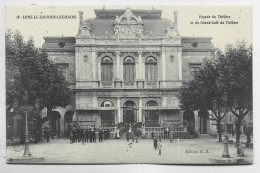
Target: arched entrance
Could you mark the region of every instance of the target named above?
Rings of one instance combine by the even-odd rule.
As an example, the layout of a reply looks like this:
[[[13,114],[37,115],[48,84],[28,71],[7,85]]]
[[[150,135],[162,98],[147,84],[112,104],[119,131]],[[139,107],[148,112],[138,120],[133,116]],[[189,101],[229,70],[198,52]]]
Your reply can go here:
[[[123,123],[131,124],[136,123],[137,119],[137,110],[135,102],[131,101],[126,101],[123,106]]]
[[[61,116],[59,112],[57,111],[52,111],[50,114],[49,118],[50,120],[50,127],[51,137],[54,138],[54,136],[57,136],[59,139],[60,135],[60,120]]]
[[[183,124],[187,126],[187,131],[191,134],[193,135],[195,132],[195,116],[193,111],[191,110],[186,110],[185,112],[184,110],[183,117]]]
[[[208,117],[209,115],[208,111],[204,110],[206,111],[200,111],[199,110],[198,115],[200,118],[200,129],[199,129],[201,134],[207,134],[208,122]]]
[[[69,137],[72,126],[74,111],[67,111],[64,116],[64,126],[65,136]]]
[[[115,125],[115,110],[111,110],[109,109],[114,107],[114,103],[108,100],[107,100],[103,102],[102,102],[100,106],[105,109],[103,110],[101,110],[101,127],[114,127]]]
[[[157,110],[151,109],[153,110],[145,110],[145,126],[148,127],[158,127],[159,125],[159,111]],[[150,108],[158,107],[158,103],[156,101],[152,100],[151,100],[146,103],[146,107],[152,107]]]

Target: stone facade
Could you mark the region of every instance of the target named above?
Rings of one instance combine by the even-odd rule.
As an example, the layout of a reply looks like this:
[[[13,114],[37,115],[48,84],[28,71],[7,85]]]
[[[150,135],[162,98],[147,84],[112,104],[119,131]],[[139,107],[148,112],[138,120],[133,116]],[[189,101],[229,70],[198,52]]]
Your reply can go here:
[[[162,10],[132,10],[128,8],[124,10],[95,10],[96,16],[97,17],[83,21],[83,12],[79,12],[80,17],[78,34],[74,37],[44,37],[45,41],[43,47],[53,61],[63,70],[69,83],[75,94],[73,104],[64,109],[62,108],[56,109],[61,115],[61,132],[65,132],[66,128],[66,123],[70,121],[77,121],[82,128],[97,127],[112,128],[121,122],[126,123],[132,123],[141,122],[147,129],[167,127],[172,128],[182,126],[183,118],[183,111],[180,110],[177,97],[178,91],[184,82],[192,79],[192,69],[200,65],[204,58],[209,58],[213,55],[214,49],[210,37],[183,37],[179,35],[177,23],[177,12],[173,13],[174,21],[161,18]],[[199,132],[199,118],[195,112],[195,131]],[[69,114],[69,118],[65,117],[67,111],[74,112]]]

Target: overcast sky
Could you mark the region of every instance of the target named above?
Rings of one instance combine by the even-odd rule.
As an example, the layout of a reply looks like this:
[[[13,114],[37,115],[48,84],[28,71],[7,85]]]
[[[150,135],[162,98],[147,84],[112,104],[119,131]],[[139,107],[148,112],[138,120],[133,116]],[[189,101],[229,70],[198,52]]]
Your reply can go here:
[[[233,43],[237,40],[245,39],[248,43],[252,43],[252,10],[250,6],[216,6],[212,7],[208,6],[154,6],[154,8],[163,10],[162,14],[162,18],[174,19],[173,14],[174,11],[178,11],[178,29],[181,36],[194,36],[213,37],[212,41],[215,47],[218,48],[223,49],[227,43]],[[46,36],[76,36],[78,31],[79,23],[78,11],[84,11],[84,20],[95,17],[94,9],[100,9],[104,6],[41,6],[32,5],[28,6],[6,6],[6,27],[14,30],[18,28],[26,39],[31,36],[34,38],[37,47],[41,47],[44,42],[43,37]],[[77,19],[24,19],[22,18],[27,15],[76,15]],[[219,22],[222,21],[226,24],[191,24],[189,23],[196,21],[200,22],[203,21],[215,21]],[[125,9],[127,6],[106,6],[105,9]],[[152,6],[131,6],[132,9],[152,9]],[[234,21],[239,23],[237,24],[227,24],[226,21]],[[222,15],[230,16],[230,18],[219,18],[218,15]],[[199,16],[210,16],[210,18],[203,19]],[[211,19],[214,14],[217,18]],[[16,19],[19,14],[20,18]]]

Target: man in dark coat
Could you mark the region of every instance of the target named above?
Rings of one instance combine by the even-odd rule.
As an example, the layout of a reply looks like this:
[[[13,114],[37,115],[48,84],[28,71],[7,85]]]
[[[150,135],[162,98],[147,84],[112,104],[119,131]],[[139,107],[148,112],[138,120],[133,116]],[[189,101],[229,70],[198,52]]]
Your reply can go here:
[[[102,135],[103,137],[103,132],[101,128],[99,131],[99,142],[103,142],[103,138]]]
[[[86,129],[85,140],[85,142],[89,142],[89,129]]]
[[[157,138],[155,136],[153,141],[154,145],[154,148],[156,151],[157,147]]]
[[[107,139],[111,138],[110,137],[110,131],[111,130],[107,129]]]
[[[50,136],[50,132],[48,127],[46,130],[46,136],[47,142],[49,142]]]
[[[96,130],[94,128],[93,133],[93,142],[96,142]]]

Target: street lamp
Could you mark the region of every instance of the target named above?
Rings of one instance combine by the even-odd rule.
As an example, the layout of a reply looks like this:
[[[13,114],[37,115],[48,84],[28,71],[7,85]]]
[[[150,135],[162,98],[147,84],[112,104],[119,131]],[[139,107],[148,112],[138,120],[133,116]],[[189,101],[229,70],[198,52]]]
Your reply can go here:
[[[14,99],[13,104],[14,110],[15,112],[19,110],[22,110],[25,114],[25,148],[24,152],[23,157],[31,157],[31,153],[29,147],[29,139],[28,122],[28,117],[29,109],[35,108],[37,110],[34,112],[38,112],[40,106],[40,102],[37,98],[35,101],[34,107],[30,106],[28,106],[29,94],[27,91],[25,91],[23,96],[24,106],[19,107],[18,99],[16,98]]]
[[[26,90],[23,96],[23,100],[25,101],[25,109],[24,107],[25,115],[25,148],[24,152],[23,157],[30,157],[31,155],[31,153],[29,149],[29,139],[28,124],[28,106],[29,94]]]

